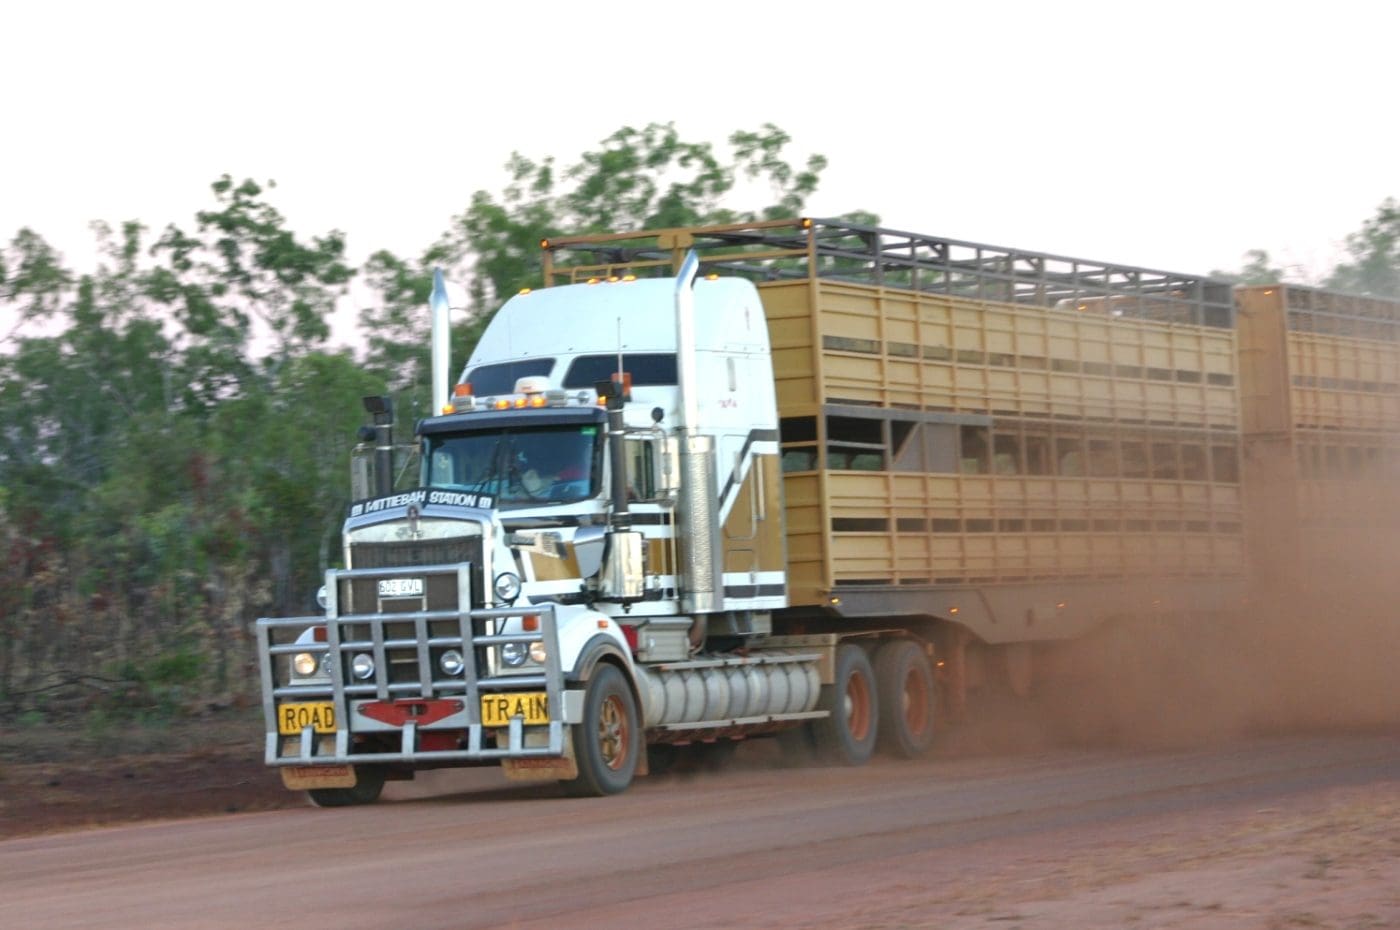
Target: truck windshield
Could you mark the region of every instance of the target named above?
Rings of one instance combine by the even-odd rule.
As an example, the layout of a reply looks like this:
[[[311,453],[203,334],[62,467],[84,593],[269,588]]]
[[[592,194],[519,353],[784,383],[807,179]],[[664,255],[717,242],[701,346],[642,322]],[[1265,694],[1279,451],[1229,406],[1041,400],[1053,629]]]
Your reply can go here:
[[[506,509],[574,502],[591,498],[598,493],[601,457],[597,425],[523,427],[454,434],[434,434],[424,438],[423,485],[493,495],[499,508]]]

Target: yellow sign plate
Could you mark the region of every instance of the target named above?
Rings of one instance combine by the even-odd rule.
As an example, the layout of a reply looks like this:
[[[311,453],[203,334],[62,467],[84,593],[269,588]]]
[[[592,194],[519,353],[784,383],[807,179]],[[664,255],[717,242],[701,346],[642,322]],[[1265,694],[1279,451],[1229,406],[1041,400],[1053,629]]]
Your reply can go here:
[[[279,733],[283,735],[299,735],[306,726],[311,725],[317,734],[335,733],[336,727],[334,703],[328,702],[308,702],[286,703],[278,706],[277,713]]]
[[[482,724],[486,726],[507,726],[512,717],[522,717],[525,725],[547,724],[549,720],[547,696],[546,692],[506,692],[482,695],[480,702]]]

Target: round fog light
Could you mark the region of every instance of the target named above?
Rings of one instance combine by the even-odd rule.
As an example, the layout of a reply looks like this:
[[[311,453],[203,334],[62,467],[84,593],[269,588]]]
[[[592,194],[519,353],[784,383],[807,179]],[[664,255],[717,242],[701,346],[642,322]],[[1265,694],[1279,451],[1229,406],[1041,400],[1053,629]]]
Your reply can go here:
[[[294,656],[293,663],[293,668],[297,675],[304,677],[309,677],[315,674],[318,668],[319,664],[316,656],[310,653],[298,653]]]
[[[358,654],[353,659],[351,665],[351,669],[354,676],[360,680],[366,680],[373,676],[375,669],[373,658],[368,654]]]
[[[440,656],[439,663],[440,667],[443,673],[450,677],[456,677],[460,675],[464,669],[465,665],[463,657],[460,652],[453,650],[448,650]]]
[[[529,655],[531,660],[539,664],[545,664],[547,657],[547,651],[543,642],[538,640],[529,643]]]

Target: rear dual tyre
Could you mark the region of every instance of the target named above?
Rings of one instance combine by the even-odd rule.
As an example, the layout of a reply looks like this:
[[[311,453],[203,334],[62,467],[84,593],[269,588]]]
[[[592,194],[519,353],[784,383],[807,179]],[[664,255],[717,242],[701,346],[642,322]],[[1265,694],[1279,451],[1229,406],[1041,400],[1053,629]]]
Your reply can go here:
[[[937,692],[933,672],[924,650],[913,640],[893,640],[878,647],[873,665],[865,650],[853,643],[841,644],[836,651],[833,684],[823,687],[817,708],[828,711],[828,717],[812,722],[810,736],[818,757],[829,763],[856,766],[866,764],[877,748],[901,758],[916,758],[926,753],[933,743],[937,704]],[[787,737],[792,744],[801,739],[800,730]]]
[[[879,717],[879,700],[875,683],[875,673],[864,650],[850,642],[838,646],[835,655],[833,683],[822,687],[817,707],[828,712],[828,716],[811,722],[811,731],[813,742],[818,758],[828,763],[851,766],[864,765],[871,757],[875,749]]]
[[[924,755],[933,743],[937,704],[935,683],[932,670],[924,652],[916,642],[909,640],[896,640],[883,645],[877,652],[874,667],[878,687],[880,711],[879,744],[881,749],[895,756],[911,759]]]

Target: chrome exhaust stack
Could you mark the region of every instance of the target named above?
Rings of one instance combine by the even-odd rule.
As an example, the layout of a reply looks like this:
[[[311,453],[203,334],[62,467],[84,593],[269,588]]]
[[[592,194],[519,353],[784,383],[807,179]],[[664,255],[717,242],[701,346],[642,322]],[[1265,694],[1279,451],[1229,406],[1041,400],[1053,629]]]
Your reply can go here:
[[[433,287],[430,297],[431,319],[431,337],[432,417],[444,414],[450,394],[448,384],[451,379],[450,364],[450,305],[441,268],[434,270]]]
[[[693,290],[700,262],[693,249],[686,256],[675,282],[675,300],[678,376],[682,421],[678,428],[681,485],[679,497],[679,539],[681,578],[681,607],[684,612],[699,614],[715,612],[721,609],[723,598],[721,561],[717,553],[719,534],[715,437],[699,434],[699,402]]]

